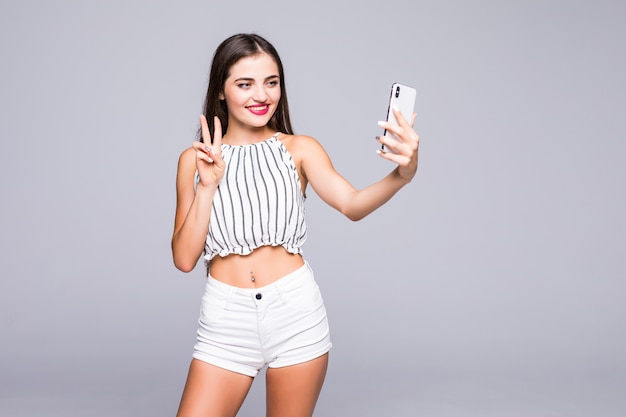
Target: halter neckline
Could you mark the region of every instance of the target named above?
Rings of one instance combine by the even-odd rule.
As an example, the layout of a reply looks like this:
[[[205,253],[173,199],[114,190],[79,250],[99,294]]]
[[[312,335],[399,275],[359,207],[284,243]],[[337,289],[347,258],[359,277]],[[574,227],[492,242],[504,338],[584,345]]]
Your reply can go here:
[[[222,146],[233,147],[249,147],[263,144],[268,142],[269,141],[273,140],[277,140],[278,136],[283,132],[276,132],[276,133],[266,139],[262,140],[263,141],[247,144],[242,144],[238,145],[226,144],[223,143]]]

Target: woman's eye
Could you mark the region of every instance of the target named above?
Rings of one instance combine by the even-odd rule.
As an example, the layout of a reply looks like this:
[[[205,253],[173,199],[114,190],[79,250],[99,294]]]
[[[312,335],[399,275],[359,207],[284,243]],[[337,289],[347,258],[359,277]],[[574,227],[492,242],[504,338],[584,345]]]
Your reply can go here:
[[[249,88],[250,86],[250,84],[248,83],[242,83],[238,84],[238,87],[243,88]]]
[[[279,84],[278,81],[271,81],[267,83],[269,84],[268,85],[273,87],[278,85]]]

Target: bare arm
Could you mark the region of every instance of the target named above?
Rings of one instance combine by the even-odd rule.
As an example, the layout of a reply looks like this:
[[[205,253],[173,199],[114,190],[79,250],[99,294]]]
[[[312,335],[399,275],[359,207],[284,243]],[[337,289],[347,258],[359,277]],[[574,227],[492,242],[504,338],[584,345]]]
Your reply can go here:
[[[176,186],[177,196],[174,230],[171,243],[174,263],[177,268],[185,272],[191,271],[195,266],[203,251],[208,231],[213,198],[218,185],[224,173],[225,164],[221,157],[221,127],[216,119],[216,130],[212,148],[207,147],[205,143],[211,143],[206,121],[202,116],[201,121],[205,142],[195,142],[192,147],[184,151],[179,158]],[[195,175],[197,170],[200,180],[194,189]]]
[[[412,127],[415,117],[410,125],[403,117],[400,112],[396,112],[396,117],[400,124],[399,126],[383,123],[379,124],[384,128],[394,133],[400,138],[400,142],[384,137],[377,138],[380,143],[384,143],[387,148],[392,149],[395,153],[379,153],[382,157],[398,164],[392,172],[379,181],[358,191],[349,182],[336,172],[327,154],[319,143],[311,139],[307,141],[306,148],[302,158],[302,167],[304,175],[315,191],[326,203],[338,210],[352,220],[360,220],[384,204],[404,186],[410,182],[416,173],[418,158],[419,138]]]

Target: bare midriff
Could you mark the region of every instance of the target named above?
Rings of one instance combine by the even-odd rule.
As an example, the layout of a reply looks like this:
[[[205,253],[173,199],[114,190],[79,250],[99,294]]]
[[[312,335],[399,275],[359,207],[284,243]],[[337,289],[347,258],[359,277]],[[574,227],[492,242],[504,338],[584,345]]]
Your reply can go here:
[[[210,275],[217,280],[229,285],[242,288],[253,288],[268,285],[304,265],[304,261],[301,255],[289,253],[283,246],[263,246],[256,249],[248,255],[242,255],[232,254],[225,257],[221,257],[217,256],[211,260],[210,267]]]

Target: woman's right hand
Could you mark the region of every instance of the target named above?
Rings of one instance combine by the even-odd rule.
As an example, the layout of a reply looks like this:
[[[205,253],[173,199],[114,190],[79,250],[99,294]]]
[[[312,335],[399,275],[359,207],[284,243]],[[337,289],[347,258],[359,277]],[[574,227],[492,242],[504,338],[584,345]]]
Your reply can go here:
[[[224,174],[226,165],[221,155],[222,133],[220,119],[216,116],[214,119],[214,137],[211,138],[206,117],[202,114],[200,117],[202,137],[203,142],[196,141],[192,145],[196,153],[196,167],[199,177],[199,181],[196,187],[217,187]]]

